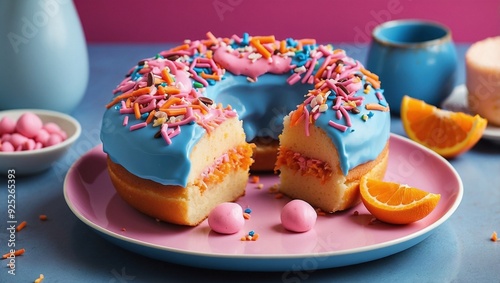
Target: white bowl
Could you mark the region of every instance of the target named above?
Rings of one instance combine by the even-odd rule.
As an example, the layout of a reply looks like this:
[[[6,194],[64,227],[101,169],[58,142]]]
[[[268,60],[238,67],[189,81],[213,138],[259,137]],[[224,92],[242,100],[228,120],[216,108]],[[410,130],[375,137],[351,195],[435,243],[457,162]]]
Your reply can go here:
[[[16,120],[23,114],[27,112],[31,112],[39,116],[44,124],[51,122],[56,123],[67,135],[67,139],[58,144],[35,150],[11,152],[0,152],[0,174],[5,175],[10,174],[9,170],[14,170],[15,175],[27,175],[41,172],[50,168],[54,162],[64,155],[81,134],[81,127],[78,121],[71,116],[58,112],[46,110],[32,109],[18,109],[12,110],[0,111],[0,120],[6,116]]]

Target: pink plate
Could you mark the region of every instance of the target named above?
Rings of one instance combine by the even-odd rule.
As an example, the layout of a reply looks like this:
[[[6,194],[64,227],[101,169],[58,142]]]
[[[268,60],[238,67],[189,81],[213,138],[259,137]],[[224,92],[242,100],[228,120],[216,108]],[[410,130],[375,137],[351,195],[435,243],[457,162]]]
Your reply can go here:
[[[240,232],[232,235],[220,235],[210,230],[206,220],[196,227],[183,227],[155,221],[131,208],[116,194],[106,170],[106,157],[101,146],[95,147],[79,159],[69,170],[64,185],[66,203],[78,218],[111,242],[129,250],[158,259],[181,264],[218,269],[276,271],[328,268],[359,263],[381,258],[404,250],[422,241],[437,227],[449,218],[457,208],[462,198],[463,188],[460,177],[447,161],[433,152],[403,137],[392,134],[390,140],[389,165],[385,180],[404,183],[441,195],[441,199],[436,209],[424,219],[409,225],[390,225],[375,221],[362,204],[344,212],[319,217],[314,228],[306,233],[291,233],[282,227],[280,221],[281,208],[290,200],[286,198],[277,199],[270,189],[280,181],[276,175],[260,176],[261,190],[256,184],[248,183],[245,196],[238,201],[241,206],[252,210],[251,217]],[[251,231],[260,235],[257,241],[243,241],[239,239]]]

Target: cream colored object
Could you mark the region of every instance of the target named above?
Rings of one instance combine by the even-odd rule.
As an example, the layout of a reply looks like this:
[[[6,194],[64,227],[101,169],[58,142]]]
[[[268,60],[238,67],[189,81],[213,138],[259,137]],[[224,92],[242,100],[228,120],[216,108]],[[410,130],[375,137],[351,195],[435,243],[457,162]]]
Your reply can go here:
[[[304,140],[304,125],[302,120],[294,127],[289,127],[289,115],[284,120],[284,129],[283,133],[280,137],[280,149],[284,148],[300,154],[305,157],[320,160],[328,163],[333,172],[332,175],[324,184],[321,179],[314,176],[303,175],[285,166],[281,166],[280,171],[280,192],[291,198],[304,200],[316,208],[320,208],[323,212],[334,212],[347,209],[359,203],[360,202],[359,189],[359,183],[361,176],[366,175],[375,179],[383,179],[387,167],[388,155],[388,143],[380,155],[375,160],[360,165],[350,170],[347,176],[344,176],[340,167],[340,162],[337,151],[333,143],[323,130],[317,127],[310,127],[310,137]]]
[[[108,157],[108,170],[113,184],[119,195],[129,204],[145,214],[163,221],[182,225],[195,226],[205,219],[213,208],[223,202],[234,201],[244,194],[249,175],[248,168],[237,168],[225,176],[222,182],[215,184],[209,184],[206,188],[199,186],[198,181],[204,169],[214,165],[214,161],[228,151],[241,145],[245,144],[245,135],[240,121],[233,117],[224,122],[211,133],[206,135],[195,147],[191,153],[192,167],[188,179],[187,187],[163,185],[153,181],[140,178],[132,174],[119,164],[113,163]]]
[[[473,44],[468,50],[465,56],[466,66],[466,85],[469,93],[468,98],[469,110],[487,119],[490,124],[500,126],[500,36],[482,40]]]

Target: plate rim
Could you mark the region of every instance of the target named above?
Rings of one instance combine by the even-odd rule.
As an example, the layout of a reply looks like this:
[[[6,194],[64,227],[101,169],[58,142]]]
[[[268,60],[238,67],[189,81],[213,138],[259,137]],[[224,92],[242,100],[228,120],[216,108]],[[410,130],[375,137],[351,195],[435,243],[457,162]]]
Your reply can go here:
[[[459,102],[461,107],[463,107],[463,111],[469,114],[472,114],[469,109],[467,100],[465,99],[468,93],[467,85],[463,84],[458,84],[460,85],[456,85],[448,97],[442,102],[441,107],[444,109],[450,110],[449,104],[453,101]],[[483,133],[482,138],[494,141],[500,141],[500,127],[494,126],[488,123]]]
[[[117,245],[129,250],[134,250],[124,246],[130,244],[137,245],[143,248],[158,250],[172,254],[204,258],[231,260],[281,260],[285,261],[296,260],[301,260],[313,257],[318,258],[338,257],[361,254],[367,252],[376,252],[391,247],[395,247],[416,240],[420,240],[407,247],[385,255],[383,256],[356,262],[359,263],[369,261],[391,255],[409,248],[427,238],[433,230],[440,226],[450,218],[459,206],[462,200],[464,191],[463,187],[463,183],[458,173],[452,165],[444,158],[433,151],[403,136],[391,132],[390,139],[396,139],[410,144],[440,160],[448,168],[455,178],[458,184],[458,188],[453,192],[455,196],[455,200],[446,212],[434,222],[408,235],[384,242],[365,246],[336,251],[325,251],[312,253],[280,254],[217,254],[206,252],[193,251],[172,247],[167,247],[133,238],[111,231],[100,226],[84,216],[73,204],[68,194],[68,184],[70,176],[74,173],[84,156],[102,146],[102,144],[97,145],[81,156],[69,169],[66,175],[63,186],[63,191],[65,200],[72,213],[85,224],[92,228],[102,236],[109,237],[113,244]],[[256,268],[256,266],[248,266],[248,268],[236,268],[236,270],[274,270],[276,271],[284,269],[278,268]],[[191,266],[202,267],[206,267],[206,265],[199,262]],[[325,268],[336,267],[345,265],[328,265],[318,268]],[[219,269],[231,270],[235,268],[227,266]],[[124,243],[115,243],[116,239]],[[210,268],[217,268],[217,266],[210,265]],[[174,263],[180,263],[177,261],[170,261]]]

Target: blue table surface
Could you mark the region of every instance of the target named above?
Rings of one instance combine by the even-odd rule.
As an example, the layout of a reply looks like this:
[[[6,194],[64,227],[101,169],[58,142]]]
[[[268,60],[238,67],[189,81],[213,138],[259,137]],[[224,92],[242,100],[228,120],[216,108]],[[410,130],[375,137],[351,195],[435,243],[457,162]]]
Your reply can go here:
[[[244,272],[211,270],[189,267],[156,260],[125,250],[107,241],[78,219],[68,208],[63,195],[63,180],[68,169],[79,157],[100,143],[99,134],[104,105],[111,99],[111,90],[123,79],[123,75],[140,59],[151,56],[172,45],[150,45],[93,45],[88,46],[90,62],[90,79],[85,98],[72,114],[82,124],[82,134],[69,152],[49,170],[38,175],[16,178],[16,218],[28,221],[28,226],[16,235],[16,245],[26,249],[26,253],[16,258],[16,276],[8,274],[5,259],[0,270],[0,282],[32,282],[42,273],[46,278],[44,282],[271,282],[357,282],[361,281],[382,282],[500,282],[500,241],[495,243],[489,240],[493,231],[500,231],[500,144],[487,140],[482,140],[468,152],[449,161],[461,177],[464,185],[464,196],[461,204],[454,214],[422,242],[404,251],[388,257],[366,263],[344,267],[300,272],[285,276],[283,272]],[[338,47],[345,48],[349,54],[363,62],[367,52],[367,45],[339,44]],[[3,175],[0,180],[0,215],[6,219],[7,193],[7,179]],[[457,77],[457,85],[465,82],[463,56],[469,44],[457,44],[457,50],[460,61]],[[0,221],[0,251],[8,252],[7,242],[9,237],[5,221]],[[393,133],[405,135],[399,118],[393,118],[391,125]],[[43,222],[38,220],[39,214],[46,214],[50,220]]]

